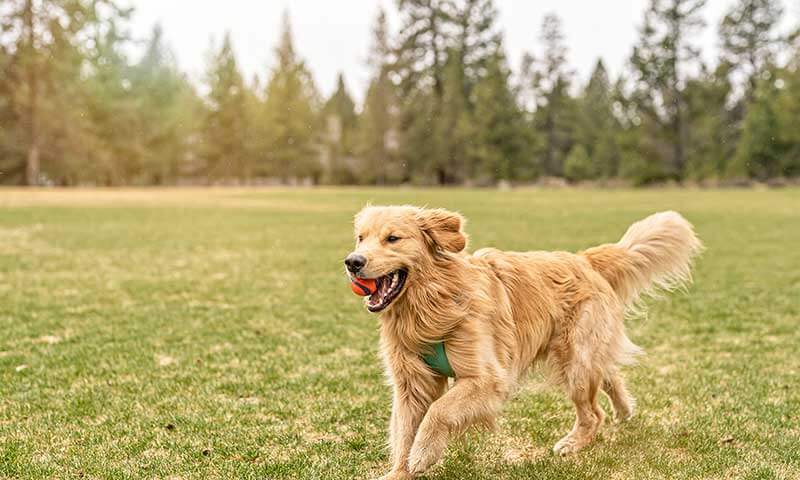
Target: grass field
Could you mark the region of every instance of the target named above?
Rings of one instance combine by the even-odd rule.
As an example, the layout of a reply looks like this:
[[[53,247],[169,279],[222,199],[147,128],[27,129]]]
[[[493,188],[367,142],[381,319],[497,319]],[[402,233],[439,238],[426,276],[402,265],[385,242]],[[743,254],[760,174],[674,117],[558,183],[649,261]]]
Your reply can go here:
[[[630,337],[649,352],[639,366],[628,369],[629,386],[638,400],[638,416],[624,425],[606,424],[596,443],[578,455],[561,459],[550,454],[552,446],[571,426],[574,411],[561,393],[544,388],[535,374],[508,405],[496,432],[471,432],[449,447],[445,460],[427,474],[426,479],[675,478],[800,478],[800,190],[756,191],[409,190],[184,190],[58,191],[0,190],[0,478],[370,478],[385,473],[388,460],[384,444],[391,399],[377,354],[377,321],[349,291],[340,262],[351,246],[351,217],[365,202],[426,204],[456,209],[467,215],[472,248],[489,245],[505,249],[578,249],[618,239],[631,222],[660,209],[677,209],[693,222],[708,248],[697,266],[694,287],[651,305],[648,318],[629,322]]]

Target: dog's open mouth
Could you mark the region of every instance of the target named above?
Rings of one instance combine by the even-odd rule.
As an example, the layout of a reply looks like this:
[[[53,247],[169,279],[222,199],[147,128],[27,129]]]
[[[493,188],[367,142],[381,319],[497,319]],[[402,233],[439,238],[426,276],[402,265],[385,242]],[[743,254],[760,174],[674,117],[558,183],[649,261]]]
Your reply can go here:
[[[376,291],[367,299],[367,307],[370,312],[378,312],[386,308],[397,296],[401,291],[407,277],[407,272],[403,270],[398,270],[380,277],[376,278]]]

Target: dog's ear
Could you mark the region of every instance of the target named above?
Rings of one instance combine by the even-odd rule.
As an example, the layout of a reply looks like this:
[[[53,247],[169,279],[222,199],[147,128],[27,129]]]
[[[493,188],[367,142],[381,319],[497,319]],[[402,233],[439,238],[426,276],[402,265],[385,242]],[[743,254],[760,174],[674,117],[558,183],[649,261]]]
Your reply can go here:
[[[465,249],[467,242],[467,237],[463,230],[465,220],[460,214],[443,209],[421,209],[418,215],[418,221],[423,234],[436,246],[444,250],[456,253]]]

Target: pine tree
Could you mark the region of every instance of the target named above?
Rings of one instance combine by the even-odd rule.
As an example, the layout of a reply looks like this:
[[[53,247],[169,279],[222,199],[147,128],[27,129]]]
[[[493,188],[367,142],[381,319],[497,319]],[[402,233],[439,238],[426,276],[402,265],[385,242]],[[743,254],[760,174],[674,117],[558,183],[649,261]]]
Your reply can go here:
[[[392,60],[392,51],[389,40],[389,34],[385,12],[380,8],[373,31],[373,43],[370,51],[369,62],[372,72],[372,78],[366,94],[359,130],[358,153],[363,162],[359,175],[359,180],[364,182],[382,184],[392,181],[399,181],[402,175],[396,158],[397,116],[399,108],[397,90],[389,77]]]
[[[12,137],[9,159],[11,170],[18,173],[15,178],[28,185],[36,185],[43,181],[59,181],[60,173],[48,174],[57,170],[64,172],[65,156],[73,160],[84,155],[79,146],[85,144],[81,137],[88,127],[81,119],[84,112],[80,103],[81,73],[84,57],[80,40],[85,39],[93,31],[101,31],[114,22],[126,18],[129,12],[119,7],[114,0],[83,1],[79,0],[51,0],[44,6],[32,0],[9,0],[3,3],[3,14],[0,18],[0,43],[8,56],[2,81],[7,94],[7,104],[13,113],[7,120],[11,124],[2,126],[15,132],[7,135]],[[73,152],[64,152],[59,149],[73,148]]]
[[[500,124],[488,123],[488,119],[503,115],[502,110],[509,107],[505,93],[509,93],[507,69],[502,49],[502,35],[497,26],[498,13],[493,0],[463,0],[455,3],[450,15],[455,30],[454,41],[447,51],[447,58],[443,75],[443,103],[442,112],[438,119],[438,133],[444,140],[443,162],[450,173],[450,181],[463,182],[480,171],[490,179],[502,178],[510,180],[511,168],[503,168],[501,173],[490,173],[487,168],[499,167],[500,160],[492,160],[488,158],[498,154],[496,141],[506,133],[489,131],[496,128],[502,130],[509,126],[502,124],[506,118],[496,118]],[[496,105],[487,105],[486,102],[501,102]],[[487,118],[478,118],[482,113]]]
[[[318,95],[310,73],[302,60],[298,58],[294,48],[288,12],[285,12],[279,45],[276,49],[277,63],[272,72],[266,87],[264,110],[264,121],[266,145],[265,149],[267,170],[285,181],[292,180],[310,179],[316,183],[320,180],[322,169],[319,160],[318,117]]]
[[[469,152],[479,151],[479,146],[466,144],[476,142],[474,128],[477,97],[474,90],[487,74],[489,65],[500,45],[501,35],[497,27],[497,13],[493,0],[401,0],[399,4],[403,21],[393,70],[397,77],[403,106],[400,124],[402,156],[418,180],[432,179],[438,184],[463,182],[478,166],[476,157]]]
[[[631,60],[632,79],[623,76],[612,85],[602,61],[597,64],[588,83],[576,97],[559,19],[551,14],[543,21],[540,52],[525,58],[517,81],[506,63],[494,0],[398,0],[401,28],[396,42],[391,41],[384,12],[377,17],[370,54],[370,81],[360,116],[341,75],[335,92],[322,106],[310,73],[294,49],[287,14],[276,52],[277,62],[263,84],[257,76],[250,82],[243,81],[229,37],[210,55],[203,100],[178,68],[158,28],[154,29],[138,62],[125,26],[130,12],[116,0],[6,0],[0,9],[0,183],[79,185],[165,184],[180,181],[182,177],[206,175],[212,182],[247,182],[266,175],[288,181],[387,183],[405,182],[490,184],[500,181],[529,180],[540,174],[563,175],[572,181],[619,176],[641,183],[671,179],[755,178],[766,182],[775,177],[800,175],[800,30],[784,39],[777,31],[784,9],[780,0],[737,0],[719,25],[720,60],[712,66],[701,63],[692,38],[703,24],[699,14],[706,0],[650,0]]]
[[[139,181],[150,184],[162,184],[174,182],[181,173],[181,168],[189,168],[187,164],[192,153],[189,139],[200,127],[196,119],[201,117],[202,106],[192,87],[184,75],[179,72],[173,54],[164,43],[162,28],[157,24],[153,29],[143,56],[139,62],[131,67],[131,91],[134,98],[138,115],[138,124],[136,130],[127,134],[135,135],[141,148],[141,172]]]
[[[398,0],[398,8],[402,23],[397,42],[396,56],[393,71],[399,78],[398,82],[404,96],[410,96],[414,92],[431,86],[435,97],[440,100],[443,93],[442,75],[448,46],[446,40],[452,31],[452,17],[449,12],[454,8],[451,0]]]
[[[574,102],[569,93],[572,73],[567,66],[567,50],[563,43],[564,39],[560,20],[555,14],[547,14],[543,20],[540,40],[543,45],[543,51],[540,57],[534,57],[530,80],[536,103],[536,109],[533,119],[534,128],[542,139],[541,148],[537,155],[542,174],[556,176],[563,176],[563,165],[565,157],[572,147],[575,110]]]
[[[487,73],[487,68],[494,65],[489,65],[497,60],[496,55],[502,43],[502,34],[497,26],[499,14],[494,4],[494,0],[461,0],[455,7],[451,16],[457,32],[455,35],[456,41],[450,54],[456,54],[463,73],[463,95],[466,100],[470,98],[474,87]]]
[[[576,142],[580,144],[593,165],[592,170],[597,176],[606,178],[615,177],[618,173],[620,151],[616,139],[619,129],[619,124],[613,113],[611,86],[607,71],[602,60],[598,60],[594,70],[579,100],[579,114],[577,119],[575,136]]]
[[[726,119],[734,128],[732,141],[739,142],[745,128],[749,130],[745,141],[749,146],[739,148],[739,154],[730,156],[735,161],[727,163],[722,169],[726,177],[737,178],[745,178],[755,173],[748,165],[750,161],[741,156],[752,147],[756,135],[754,131],[757,127],[751,123],[746,127],[746,118],[753,103],[760,101],[759,112],[752,115],[749,122],[756,118],[763,120],[768,118],[764,91],[758,100],[756,94],[760,77],[773,69],[779,47],[783,40],[775,31],[783,12],[782,6],[778,0],[739,0],[724,17],[719,27],[719,34],[721,46],[721,64],[729,65],[730,75],[735,82],[742,85],[743,95],[737,95],[736,102],[727,112]]]
[[[337,89],[323,107],[322,112],[324,127],[324,149],[323,158],[327,168],[330,181],[334,183],[352,183],[356,180],[353,168],[355,148],[355,138],[358,117],[355,108],[355,104],[346,88],[343,76],[340,72],[337,83]]]
[[[251,127],[247,102],[248,98],[245,85],[238,67],[230,37],[227,33],[219,50],[212,53],[206,77],[209,93],[207,98],[208,108],[202,131],[204,144],[203,153],[205,164],[203,171],[210,182],[222,181],[226,182],[242,180],[249,181],[254,168],[249,155],[251,151],[247,143],[247,132]]]
[[[631,61],[635,76],[636,100],[643,122],[651,123],[647,128],[661,144],[655,149],[661,159],[661,164],[649,170],[653,172],[662,171],[664,176],[680,180],[684,175],[687,126],[684,92],[686,76],[685,67],[698,58],[699,52],[689,41],[691,37],[703,24],[700,12],[706,0],[652,0],[645,14],[644,23],[640,30],[640,42],[634,48]]]
[[[441,150],[435,160],[439,174],[439,183],[462,183],[471,172],[474,161],[469,155],[469,143],[474,143],[473,109],[470,100],[466,95],[467,81],[461,52],[454,47],[449,50],[442,75],[442,88],[443,94],[439,113],[432,121],[433,127],[432,134],[438,138]]]
[[[150,126],[141,102],[143,97],[136,87],[137,74],[126,53],[128,37],[112,26],[94,40],[88,57],[92,75],[86,82],[85,92],[92,137],[91,142],[92,148],[86,153],[94,166],[89,180],[106,185],[119,185],[137,183],[148,183],[152,180],[147,171],[146,161],[150,145],[145,141],[144,130]],[[84,173],[80,176],[87,179]]]
[[[753,98],[744,121],[742,136],[737,148],[736,155],[733,161],[734,173],[745,173],[749,176],[760,180],[764,180],[781,175],[781,161],[786,149],[786,145],[780,142],[776,134],[781,131],[778,97],[778,93],[773,77],[758,82]]]
[[[751,99],[756,87],[758,77],[765,69],[771,65],[775,57],[776,51],[783,39],[774,31],[782,18],[783,8],[779,0],[739,0],[724,17],[719,28],[723,59],[732,66],[733,70],[741,73],[746,80],[746,97]]]
[[[795,62],[791,62],[786,67],[769,69],[758,82],[755,94],[745,117],[741,139],[738,144],[733,163],[731,176],[743,173],[759,180],[766,180],[778,177],[800,175],[800,133],[798,133],[797,123],[800,116],[800,73]]]
[[[731,65],[723,61],[711,72],[704,64],[699,75],[687,81],[684,94],[686,101],[686,114],[692,127],[687,133],[686,144],[686,176],[700,180],[721,176],[726,170],[729,159],[733,157],[737,135],[737,126],[734,114],[728,107],[728,100],[733,89],[730,79]]]
[[[407,180],[414,176],[417,181],[425,181],[432,178],[440,184],[452,181],[452,173],[444,166],[447,158],[445,139],[430,134],[441,129],[436,123],[442,112],[444,96],[444,70],[449,46],[447,40],[454,30],[452,12],[454,6],[452,0],[397,0],[401,23],[391,75],[396,79],[402,102],[401,118],[398,123],[401,149],[400,155],[408,167]]]
[[[495,52],[488,58],[485,65],[486,73],[479,81],[474,89],[475,112],[467,143],[471,150],[471,156],[475,158],[478,168],[476,172],[471,172],[479,181],[483,175],[496,181],[503,180],[531,179],[537,173],[530,157],[531,143],[530,133],[510,82],[511,73],[502,50],[502,45],[498,45]]]
[[[799,28],[789,39],[794,42],[791,52],[791,58],[786,66],[782,70],[776,81],[781,86],[778,101],[779,114],[781,129],[779,133],[780,141],[788,146],[781,163],[781,171],[782,175],[794,177],[800,176],[800,128],[797,128],[797,123],[800,118],[800,28]]]
[[[16,133],[16,115],[14,111],[12,102],[11,67],[12,56],[4,45],[0,42],[0,173],[0,184],[11,182],[17,177],[21,177],[24,164],[19,153],[15,139]]]
[[[658,154],[658,146],[652,129],[655,123],[643,120],[639,106],[640,100],[635,91],[630,91],[630,87],[624,76],[620,76],[614,84],[611,90],[611,96],[614,107],[615,117],[619,124],[619,129],[615,137],[615,143],[619,149],[618,177],[631,181],[636,185],[646,184],[654,180],[663,179],[663,167],[661,163],[652,161]]]

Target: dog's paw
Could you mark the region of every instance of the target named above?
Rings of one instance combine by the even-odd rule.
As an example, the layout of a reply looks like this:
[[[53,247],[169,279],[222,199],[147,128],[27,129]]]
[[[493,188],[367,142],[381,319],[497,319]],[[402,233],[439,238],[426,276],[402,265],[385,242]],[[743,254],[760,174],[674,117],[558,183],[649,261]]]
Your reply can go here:
[[[630,405],[625,408],[620,408],[619,410],[615,410],[614,415],[614,419],[615,423],[620,423],[625,422],[633,418],[635,414],[636,409],[634,405]]]
[[[433,462],[430,457],[432,456],[424,450],[426,449],[413,449],[409,455],[408,468],[412,475],[417,475],[423,473]]]
[[[438,441],[431,441],[420,447],[420,442],[415,442],[409,455],[408,468],[412,475],[417,475],[422,473],[439,460],[442,456],[445,446],[444,442]]]
[[[623,423],[630,420],[634,417],[635,412],[632,408],[631,410],[620,412],[615,412],[614,417],[614,422],[618,424]]]
[[[614,423],[618,424],[629,420],[633,417],[636,411],[636,402],[632,397],[628,397],[622,401],[618,401],[614,403],[613,408]]]
[[[590,443],[590,440],[580,438],[573,435],[567,435],[556,443],[553,449],[553,453],[562,457],[577,452]]]

